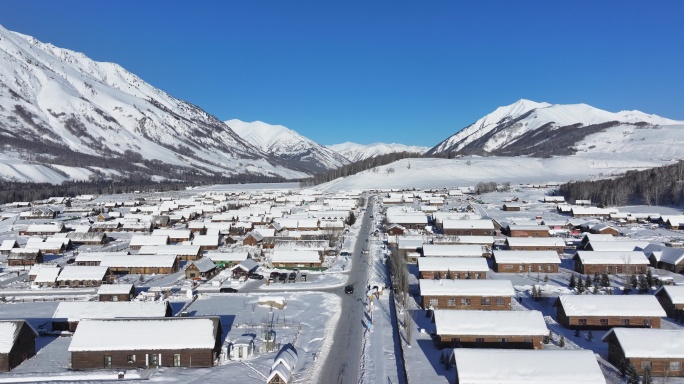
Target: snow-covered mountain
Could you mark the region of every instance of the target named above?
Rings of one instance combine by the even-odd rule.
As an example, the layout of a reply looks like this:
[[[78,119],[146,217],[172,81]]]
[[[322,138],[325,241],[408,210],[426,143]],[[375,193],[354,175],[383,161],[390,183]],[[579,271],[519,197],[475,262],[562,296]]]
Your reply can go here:
[[[562,105],[536,102],[522,99],[510,105],[499,108],[448,138],[428,151],[428,154],[478,154],[512,156],[521,155],[544,157],[559,155],[571,155],[578,151],[603,152],[603,143],[596,142],[597,135],[608,133],[618,141],[641,131],[637,136],[644,136],[644,140],[650,140],[660,136],[652,131],[663,127],[680,125],[684,123],[637,111],[625,111],[614,113],[598,109],[585,104]],[[627,141],[634,140],[630,136]]]
[[[0,163],[0,178],[57,182],[69,178],[88,178],[100,176],[137,176],[165,178],[176,178],[253,175],[297,178],[305,175],[262,151],[243,139],[222,122],[195,105],[175,98],[143,81],[117,64],[93,61],[83,54],[40,42],[32,37],[9,31],[0,26]]]
[[[272,125],[260,121],[246,122],[236,119],[224,121],[232,130],[245,140],[265,152],[300,170],[316,173],[335,169],[350,162],[347,159],[336,152],[318,144],[294,131],[282,125]]]
[[[345,142],[345,143],[330,145],[326,147],[340,154],[352,162],[358,161],[391,153],[406,152],[422,154],[426,152],[430,147],[412,146],[401,144],[391,143],[393,144],[378,143],[374,143],[366,145],[349,142]]]

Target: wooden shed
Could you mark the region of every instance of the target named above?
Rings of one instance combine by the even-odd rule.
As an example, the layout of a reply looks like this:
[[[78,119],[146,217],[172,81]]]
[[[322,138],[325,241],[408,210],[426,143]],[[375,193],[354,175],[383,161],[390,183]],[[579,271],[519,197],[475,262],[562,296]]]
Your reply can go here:
[[[0,323],[0,371],[7,372],[19,365],[36,354],[35,340],[38,336],[37,332],[24,320],[2,320]]]

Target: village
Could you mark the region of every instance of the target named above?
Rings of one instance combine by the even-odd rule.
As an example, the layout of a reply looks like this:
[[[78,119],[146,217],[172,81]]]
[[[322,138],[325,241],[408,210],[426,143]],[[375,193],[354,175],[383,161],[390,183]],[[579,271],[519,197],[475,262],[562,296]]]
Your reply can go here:
[[[323,192],[313,189],[263,187],[258,189],[200,188],[177,192],[49,198],[43,201],[16,202],[0,206],[0,338],[4,342],[0,357],[0,382],[127,380],[134,382],[170,380],[218,382],[228,376],[245,383],[323,382],[342,371],[340,351],[361,362],[360,379],[348,378],[349,382],[414,382],[485,383],[505,375],[517,382],[625,383],[635,377],[654,377],[669,383],[683,383],[681,345],[684,334],[684,234],[680,231],[684,218],[676,209],[652,206],[600,208],[585,200],[569,202],[555,194],[557,184],[501,185],[486,193],[474,186],[447,189]],[[334,337],[346,325],[359,346],[351,351]]]

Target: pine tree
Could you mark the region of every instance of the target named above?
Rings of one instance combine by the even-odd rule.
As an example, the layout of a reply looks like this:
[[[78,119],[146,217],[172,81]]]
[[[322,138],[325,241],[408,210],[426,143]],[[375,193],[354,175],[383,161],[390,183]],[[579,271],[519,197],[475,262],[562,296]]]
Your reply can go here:
[[[549,282],[549,278],[547,274],[545,274],[544,281],[544,282],[548,283]]]
[[[345,224],[349,225],[350,226],[354,225],[355,221],[356,223],[356,218],[353,212],[350,212]]]
[[[448,269],[447,273],[446,277],[447,275],[447,279],[453,280],[454,277],[453,276],[452,272]]]
[[[605,273],[604,272],[601,276],[601,286],[605,288],[611,287],[610,286],[610,280],[609,276]]]
[[[650,366],[647,366],[644,370],[642,379],[641,384],[653,384],[653,379]]]
[[[587,335],[587,339],[589,342],[593,341],[593,334],[591,330],[589,330]]]
[[[590,275],[587,275],[586,277],[585,284],[587,289],[588,289],[593,285],[593,281]]]
[[[440,354],[439,363],[444,366],[445,365],[445,361],[444,352],[441,352]]]
[[[627,360],[623,357],[622,357],[619,362],[618,367],[620,374],[621,377],[625,377],[627,373],[628,365]]]
[[[636,275],[632,274],[630,277],[630,282],[632,289],[633,289],[637,288],[638,284],[638,281]]]
[[[558,346],[561,348],[564,348],[565,346],[565,340],[563,335],[561,335]]]
[[[576,288],[579,294],[582,294],[585,290],[584,286],[584,282],[583,279],[579,278],[577,282]]]
[[[648,285],[646,277],[642,276],[639,276],[638,283],[639,292],[641,293],[645,293],[648,292],[650,286]]]
[[[646,277],[646,281],[648,285],[649,288],[653,286],[654,286],[654,278],[652,272],[650,268],[647,269]]]
[[[634,366],[630,361],[627,366],[626,372],[627,380],[627,384],[639,384],[640,382],[640,378],[635,367]]]
[[[576,279],[574,273],[573,273],[569,281],[569,288],[574,289],[576,286]]]
[[[580,331],[579,327],[576,327],[575,329],[574,336],[576,337],[580,337],[581,333],[580,335]]]
[[[552,331],[549,331],[549,334],[543,337],[543,340],[542,340],[544,344],[549,344],[551,342],[552,338]]]

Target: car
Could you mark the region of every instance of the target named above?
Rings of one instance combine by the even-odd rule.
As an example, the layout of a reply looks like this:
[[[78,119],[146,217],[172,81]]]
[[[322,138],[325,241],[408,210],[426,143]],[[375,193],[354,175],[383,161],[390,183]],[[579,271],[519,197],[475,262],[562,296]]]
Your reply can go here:
[[[260,280],[264,279],[264,276],[262,274],[254,273],[250,273],[248,277],[250,278],[248,279]]]
[[[65,262],[68,264],[73,264],[75,262],[75,258],[70,258]]]
[[[278,277],[278,281],[285,283],[287,280],[287,273],[280,273]]]
[[[346,286],[345,287],[345,294],[353,294],[354,292],[354,286],[352,285],[348,285]]]
[[[291,272],[288,277],[288,280],[291,282],[296,282],[297,272]]]
[[[220,293],[237,293],[238,291],[237,289],[228,287],[222,287],[224,288],[220,288]]]

